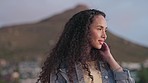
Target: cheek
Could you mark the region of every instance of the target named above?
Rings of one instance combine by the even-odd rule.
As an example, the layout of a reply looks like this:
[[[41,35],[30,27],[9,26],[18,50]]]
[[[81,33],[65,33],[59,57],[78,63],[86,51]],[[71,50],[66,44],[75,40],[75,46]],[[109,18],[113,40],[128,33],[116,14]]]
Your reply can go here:
[[[95,31],[94,34],[93,32],[91,37],[94,39],[99,39],[101,37],[101,33],[99,31]]]
[[[90,38],[91,42],[95,42],[98,41],[99,37],[100,39],[101,33],[100,32],[95,29],[91,31],[90,34]]]
[[[97,45],[95,44],[99,42],[98,41],[100,37],[101,36],[97,33],[94,33],[90,35],[90,42],[92,46]]]
[[[101,46],[98,41],[101,37],[101,33],[97,32],[99,31],[93,31],[95,32],[91,33],[90,38],[90,45],[95,48],[100,49],[101,47]]]

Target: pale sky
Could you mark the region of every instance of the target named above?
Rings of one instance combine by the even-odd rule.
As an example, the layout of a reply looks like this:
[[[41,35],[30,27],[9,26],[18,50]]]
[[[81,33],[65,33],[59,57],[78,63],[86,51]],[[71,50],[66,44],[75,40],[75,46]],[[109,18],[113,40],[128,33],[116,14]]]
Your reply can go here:
[[[105,12],[107,16],[107,19],[109,30],[110,31],[114,34],[119,36],[125,39],[136,43],[148,47],[148,23],[148,4],[147,6],[148,1],[146,0],[101,0],[57,0],[59,1],[53,0],[0,0],[0,27],[8,25],[22,24],[27,23],[36,22],[54,15],[54,14],[59,13],[63,11],[76,6],[77,4],[82,3],[86,4],[87,5],[91,8],[93,8],[101,10]]]

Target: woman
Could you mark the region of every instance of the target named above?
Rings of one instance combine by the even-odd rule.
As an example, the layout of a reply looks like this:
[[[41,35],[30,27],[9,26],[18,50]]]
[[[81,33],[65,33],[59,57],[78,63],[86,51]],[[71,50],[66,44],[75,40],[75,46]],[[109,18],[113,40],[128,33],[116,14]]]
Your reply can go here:
[[[85,10],[78,13],[73,16],[66,24],[63,32],[58,42],[49,55],[49,56],[45,62],[41,72],[37,83],[39,82],[44,83],[135,83],[133,79],[131,77],[129,71],[122,68],[115,60],[112,55],[108,46],[105,42],[105,41],[107,37],[106,33],[107,29],[107,24],[105,18],[106,14],[101,11],[93,9],[88,9],[90,10]]]

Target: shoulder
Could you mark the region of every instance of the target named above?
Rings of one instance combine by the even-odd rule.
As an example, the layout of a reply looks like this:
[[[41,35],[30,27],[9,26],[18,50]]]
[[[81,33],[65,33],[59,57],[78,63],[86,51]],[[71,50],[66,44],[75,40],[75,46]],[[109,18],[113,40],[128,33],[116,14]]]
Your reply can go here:
[[[64,83],[68,81],[67,71],[65,65],[64,67],[63,65],[59,67],[59,69],[52,71],[50,75],[50,83],[55,83],[56,80],[56,83]]]

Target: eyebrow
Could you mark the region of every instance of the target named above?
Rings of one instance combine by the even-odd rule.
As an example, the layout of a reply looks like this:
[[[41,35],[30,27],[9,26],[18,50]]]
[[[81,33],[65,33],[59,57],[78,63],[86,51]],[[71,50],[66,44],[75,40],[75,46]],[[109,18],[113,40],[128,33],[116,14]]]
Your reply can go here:
[[[104,27],[100,25],[97,25],[97,27],[99,27],[107,29],[109,27]]]

